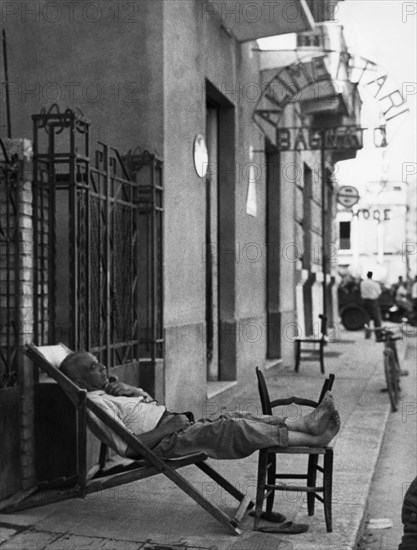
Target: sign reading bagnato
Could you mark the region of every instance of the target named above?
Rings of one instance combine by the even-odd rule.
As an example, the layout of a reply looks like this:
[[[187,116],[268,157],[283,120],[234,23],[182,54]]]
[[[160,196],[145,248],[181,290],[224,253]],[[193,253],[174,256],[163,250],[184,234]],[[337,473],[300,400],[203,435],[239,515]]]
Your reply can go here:
[[[300,150],[318,150],[322,149],[331,150],[344,150],[361,149],[363,146],[363,134],[370,129],[349,125],[342,125],[330,127],[313,128],[309,126],[289,127],[276,129],[276,143],[277,149],[281,151]],[[384,127],[372,128],[373,134],[373,139],[375,147],[382,147],[386,146],[386,136]]]
[[[262,131],[266,133],[265,124],[276,129],[277,148],[281,151],[312,149],[361,149],[363,145],[363,134],[367,131],[373,132],[373,143],[375,147],[387,147],[386,123],[407,112],[406,100],[400,91],[390,85],[388,75],[381,72],[376,63],[360,56],[352,56],[347,52],[337,52],[332,50],[323,55],[314,57],[306,61],[301,61],[279,68],[265,86],[253,114],[254,121]],[[356,85],[366,89],[377,102],[382,121],[379,126],[372,128],[363,128],[359,126],[340,125],[331,127],[313,128],[302,125],[298,127],[287,127],[281,123],[281,116],[289,104],[315,98],[315,94],[324,95],[322,99],[326,101],[326,93],[332,92],[337,94],[342,92],[344,83],[348,86]],[[327,65],[329,52],[338,54],[339,69],[331,71],[337,75],[334,79]],[[342,65],[349,68],[351,78],[343,80],[338,76],[342,70]],[[371,79],[366,78],[370,73]]]

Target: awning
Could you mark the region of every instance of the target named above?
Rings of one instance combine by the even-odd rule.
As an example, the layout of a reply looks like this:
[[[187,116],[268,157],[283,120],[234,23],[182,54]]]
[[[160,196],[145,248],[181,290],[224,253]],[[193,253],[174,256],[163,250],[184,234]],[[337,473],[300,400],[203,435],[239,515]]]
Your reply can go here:
[[[228,30],[241,42],[249,41],[271,36],[307,31],[314,28],[314,20],[305,0],[208,0],[204,4],[203,10],[205,18],[218,14],[222,20],[224,27]]]

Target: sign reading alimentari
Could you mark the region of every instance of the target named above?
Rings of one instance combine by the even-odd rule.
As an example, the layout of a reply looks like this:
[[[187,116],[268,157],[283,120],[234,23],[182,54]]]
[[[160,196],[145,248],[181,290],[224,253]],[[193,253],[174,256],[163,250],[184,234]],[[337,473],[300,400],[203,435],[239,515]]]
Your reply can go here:
[[[364,132],[369,131],[373,132],[373,139],[375,147],[382,147],[386,146],[386,138],[385,127],[381,127],[369,129],[350,125],[342,125],[338,126],[314,128],[307,126],[276,128],[276,143],[278,151],[285,151],[318,150],[324,149],[329,150],[354,150],[363,148],[363,142]]]
[[[359,127],[345,126],[315,129],[302,126],[297,128],[285,127],[280,119],[288,105],[309,99],[314,99],[328,93],[330,88],[337,95],[353,86],[359,86],[369,92],[377,103],[380,114],[379,126],[372,129],[375,147],[387,147],[387,140],[385,128],[388,122],[409,111],[406,100],[398,89],[392,88],[388,82],[388,75],[381,73],[376,63],[360,56],[351,56],[348,52],[328,50],[326,54],[278,68],[271,79],[267,82],[258,101],[253,114],[255,122],[263,133],[268,133],[267,128],[276,130],[279,150],[284,151],[322,148],[322,138],[327,149],[359,149],[363,147],[363,133],[368,129]],[[329,53],[338,54],[338,66],[333,78],[327,65]],[[345,64],[351,74],[349,78],[341,79],[342,68]],[[370,81],[366,79],[371,75]]]

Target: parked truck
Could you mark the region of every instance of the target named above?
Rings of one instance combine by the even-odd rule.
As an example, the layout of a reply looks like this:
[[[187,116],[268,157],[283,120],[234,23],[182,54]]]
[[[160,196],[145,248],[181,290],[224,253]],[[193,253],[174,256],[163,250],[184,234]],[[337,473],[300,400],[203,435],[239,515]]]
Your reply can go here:
[[[348,330],[354,331],[363,329],[365,324],[369,322],[369,316],[363,306],[363,302],[358,283],[354,283],[344,286],[339,286],[338,291],[339,313],[343,326]],[[383,319],[389,319],[393,321],[401,322],[401,314],[398,319],[393,319],[394,312],[389,311],[395,307],[392,289],[381,284],[382,292],[378,300],[381,308],[381,315]]]

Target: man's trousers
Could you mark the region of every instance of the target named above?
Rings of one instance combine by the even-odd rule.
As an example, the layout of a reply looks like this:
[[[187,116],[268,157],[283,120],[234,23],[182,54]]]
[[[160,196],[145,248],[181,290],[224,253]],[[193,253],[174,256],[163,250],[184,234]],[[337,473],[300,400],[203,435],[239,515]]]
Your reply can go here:
[[[363,305],[368,314],[370,318],[374,323],[374,328],[378,328],[382,326],[380,308],[379,304],[377,300],[367,299],[363,299]]]
[[[288,430],[283,418],[264,415],[259,417],[245,412],[229,412],[213,420],[203,419],[191,423],[183,429],[163,439],[153,450],[157,454],[166,458],[174,458],[197,452],[205,452],[210,458],[219,459],[236,459],[243,458],[262,448],[275,446],[288,447]]]

